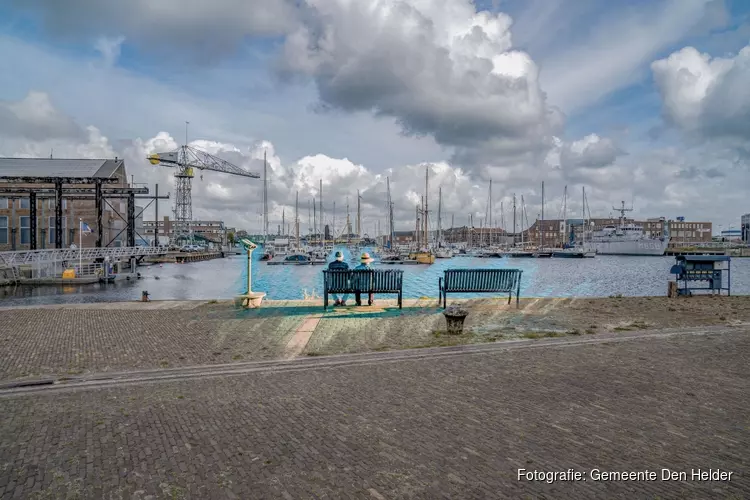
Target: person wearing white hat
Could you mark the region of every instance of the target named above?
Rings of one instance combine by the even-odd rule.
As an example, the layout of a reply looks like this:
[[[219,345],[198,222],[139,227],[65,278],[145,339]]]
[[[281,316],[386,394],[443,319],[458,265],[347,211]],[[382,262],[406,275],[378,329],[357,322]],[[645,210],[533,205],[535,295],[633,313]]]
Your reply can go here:
[[[366,252],[361,255],[360,264],[354,270],[370,270],[373,268],[369,265],[375,260]],[[355,299],[356,305],[361,306],[361,296],[359,292],[355,292]],[[374,302],[374,298],[372,293],[369,293],[368,300],[368,305],[372,305]]]

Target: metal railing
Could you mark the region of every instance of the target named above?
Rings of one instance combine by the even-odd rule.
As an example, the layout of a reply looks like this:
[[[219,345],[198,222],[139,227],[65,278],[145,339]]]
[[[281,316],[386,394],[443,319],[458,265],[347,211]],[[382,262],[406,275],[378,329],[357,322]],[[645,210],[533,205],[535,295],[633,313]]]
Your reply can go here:
[[[96,248],[83,248],[49,249],[45,250],[0,252],[0,261],[10,266],[16,266],[27,264],[61,262],[72,262],[77,260],[88,261],[107,257],[120,259],[125,258],[159,255],[167,254],[167,249],[162,247],[110,247]]]

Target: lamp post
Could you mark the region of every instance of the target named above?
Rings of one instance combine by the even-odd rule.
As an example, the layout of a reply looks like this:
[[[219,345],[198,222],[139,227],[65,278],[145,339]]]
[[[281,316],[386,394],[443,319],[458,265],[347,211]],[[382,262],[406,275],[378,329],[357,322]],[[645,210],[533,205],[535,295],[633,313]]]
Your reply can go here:
[[[249,308],[256,308],[260,307],[262,301],[266,294],[265,292],[252,292],[252,253],[257,247],[257,245],[247,238],[241,238],[240,243],[245,247],[247,254],[247,290],[246,294],[240,297],[242,306]]]

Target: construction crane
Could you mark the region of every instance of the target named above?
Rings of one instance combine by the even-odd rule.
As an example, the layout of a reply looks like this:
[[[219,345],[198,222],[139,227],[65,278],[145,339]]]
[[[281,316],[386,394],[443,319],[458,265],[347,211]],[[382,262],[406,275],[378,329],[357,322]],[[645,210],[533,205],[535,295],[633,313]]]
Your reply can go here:
[[[192,219],[192,181],[195,169],[221,172],[233,175],[254,178],[260,178],[260,174],[247,171],[231,163],[188,145],[184,145],[174,151],[149,155],[148,159],[152,165],[161,165],[177,168],[175,175],[175,200],[174,215],[176,228],[173,233],[176,240],[183,238],[190,233],[190,223]]]

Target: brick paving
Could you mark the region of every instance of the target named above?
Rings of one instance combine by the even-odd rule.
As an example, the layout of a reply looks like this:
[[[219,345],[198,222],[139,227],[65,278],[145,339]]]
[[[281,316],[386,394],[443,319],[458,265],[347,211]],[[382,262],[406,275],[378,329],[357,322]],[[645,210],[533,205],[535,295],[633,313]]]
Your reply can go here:
[[[160,368],[222,363],[252,359],[275,359],[283,356],[285,344],[302,321],[302,316],[276,317],[259,317],[249,321],[231,314],[217,317],[200,310],[153,309],[136,311],[113,309],[59,308],[31,309],[8,309],[0,312],[0,344],[3,354],[0,358],[0,380],[49,375],[78,375],[83,373],[141,368]]]
[[[487,353],[395,361],[391,353],[382,353],[382,362],[334,367],[320,366],[298,371],[271,371],[194,380],[0,396],[0,498],[138,498],[239,498],[243,499],[338,498],[400,499],[405,498],[745,498],[750,496],[750,402],[749,337],[746,330],[631,340],[627,342],[504,350],[500,348]],[[545,471],[600,469],[610,471],[674,470],[719,469],[734,472],[731,482],[665,481],[552,483],[517,481],[517,468]]]

